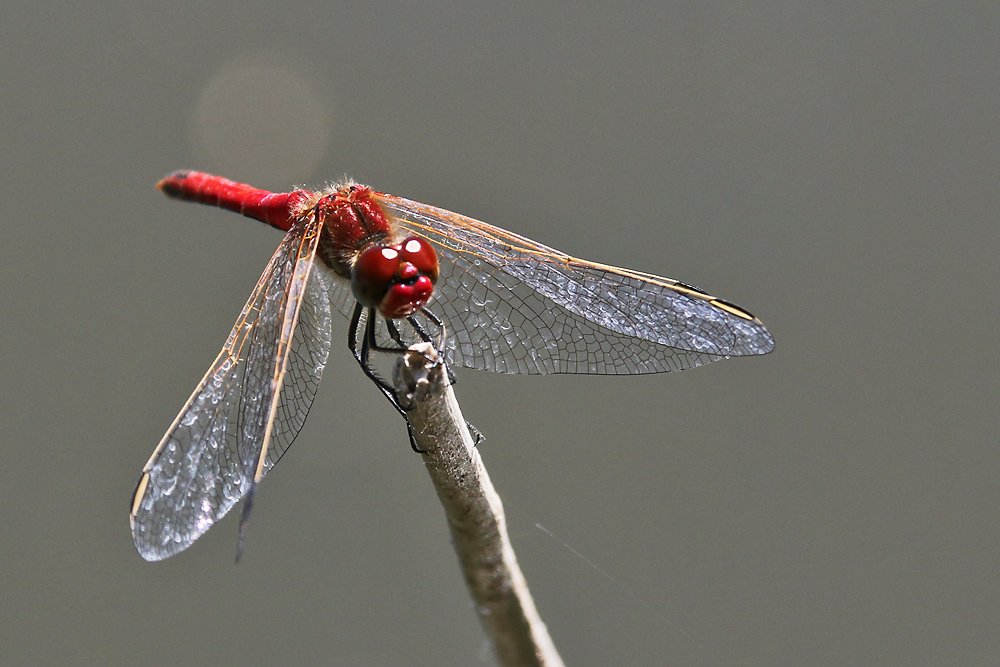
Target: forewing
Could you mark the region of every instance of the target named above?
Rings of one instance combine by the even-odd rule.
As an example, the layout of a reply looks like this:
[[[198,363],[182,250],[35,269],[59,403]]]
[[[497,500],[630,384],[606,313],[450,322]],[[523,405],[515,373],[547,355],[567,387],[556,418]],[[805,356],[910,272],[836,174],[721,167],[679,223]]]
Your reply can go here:
[[[287,355],[287,371],[283,378],[281,392],[272,424],[272,432],[261,475],[266,474],[284,454],[301,429],[310,410],[318,388],[331,345],[331,304],[329,296],[334,282],[330,273],[316,263],[305,284],[305,289],[291,343]]]
[[[259,323],[254,329],[245,369],[244,390],[241,396],[239,414],[239,454],[245,479],[259,481],[284,453],[303,425],[321,378],[330,347],[331,331],[327,273],[315,266],[314,257],[319,235],[315,228],[300,240],[297,256],[286,264],[287,277],[271,282],[261,305]]]
[[[263,450],[262,429],[247,426],[261,421],[253,397],[272,405],[274,368],[287,362],[287,371],[282,376],[279,409],[274,411],[273,448],[266,457],[265,472],[279,459],[301,427],[320,380],[330,343],[329,309],[324,275],[311,270],[317,235],[313,224],[304,222],[290,231],[271,259],[243,309],[221,352],[144,467],[134,496],[130,518],[134,542],[140,554],[149,561],[163,559],[187,547],[244,497],[254,477],[244,460]],[[303,328],[297,332],[287,304],[290,296],[302,305],[296,311]],[[266,336],[273,331],[283,332],[289,343],[282,347]]]
[[[564,373],[611,374],[651,373],[684,369],[729,356],[765,354],[773,349],[773,340],[761,322],[742,309],[692,287],[670,279],[580,260],[502,229],[451,212],[389,195],[375,195],[401,228],[401,233],[414,233],[433,243],[441,260],[441,273],[429,308],[447,324],[449,359],[454,364],[500,372],[527,374]]]

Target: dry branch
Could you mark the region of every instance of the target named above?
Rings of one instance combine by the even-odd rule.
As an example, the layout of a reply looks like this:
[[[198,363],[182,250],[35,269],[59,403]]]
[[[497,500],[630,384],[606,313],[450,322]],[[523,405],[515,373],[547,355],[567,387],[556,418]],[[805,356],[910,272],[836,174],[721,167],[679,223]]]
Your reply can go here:
[[[456,552],[478,616],[491,642],[499,663],[506,666],[563,666],[562,662],[544,624],[538,614],[510,542],[501,501],[493,487],[450,385],[446,381],[447,373],[432,344],[417,344],[400,357],[393,374],[400,401],[407,408],[410,427],[445,512]]]

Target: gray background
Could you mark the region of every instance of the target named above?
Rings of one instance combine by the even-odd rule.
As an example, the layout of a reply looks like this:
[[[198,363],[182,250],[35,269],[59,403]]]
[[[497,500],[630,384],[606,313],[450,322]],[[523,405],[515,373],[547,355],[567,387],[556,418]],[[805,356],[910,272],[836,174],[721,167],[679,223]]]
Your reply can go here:
[[[380,189],[477,217],[580,256],[675,277],[739,303],[763,318],[778,341],[771,357],[727,361],[685,373],[642,377],[513,377],[460,370],[459,398],[468,417],[488,438],[481,450],[508,509],[515,547],[556,643],[572,665],[990,665],[1000,663],[1000,542],[996,386],[1000,11],[996,3],[650,3],[639,5],[413,3],[401,6],[327,3],[48,3],[5,9],[0,67],[2,142],[2,482],[0,486],[0,662],[7,664],[247,664],[465,665],[491,662],[455,564],[438,504],[401,423],[337,342],[312,415],[292,451],[261,488],[242,565],[233,566],[236,520],[229,517],[184,554],[154,565],[135,555],[126,521],[128,500],[141,466],[215,354],[281,235],[229,213],[167,201],[152,185],[173,168],[196,167],[275,189],[351,176]]]

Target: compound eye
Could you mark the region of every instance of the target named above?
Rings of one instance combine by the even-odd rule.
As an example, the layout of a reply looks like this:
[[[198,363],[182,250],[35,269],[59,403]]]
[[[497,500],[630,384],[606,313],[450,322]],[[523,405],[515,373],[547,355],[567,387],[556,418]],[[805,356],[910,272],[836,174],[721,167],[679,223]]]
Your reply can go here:
[[[398,247],[400,251],[400,261],[412,263],[421,274],[427,276],[432,284],[436,283],[439,273],[439,265],[436,253],[431,245],[424,239],[412,236],[405,239]]]
[[[357,258],[351,270],[351,281],[353,294],[359,303],[366,307],[377,308],[388,291],[400,264],[400,252],[391,247],[381,246],[370,246],[361,252]]]

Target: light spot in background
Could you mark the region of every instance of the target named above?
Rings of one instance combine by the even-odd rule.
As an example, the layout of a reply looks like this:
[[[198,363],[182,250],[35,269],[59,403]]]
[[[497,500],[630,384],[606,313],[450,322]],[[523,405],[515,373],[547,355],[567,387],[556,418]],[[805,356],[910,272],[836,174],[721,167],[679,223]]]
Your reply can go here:
[[[294,65],[282,57],[254,55],[239,57],[223,67],[205,84],[192,115],[190,136],[195,160],[195,167],[263,187],[285,188],[308,180],[327,150],[333,129],[331,104],[320,77],[310,75],[308,68]]]

